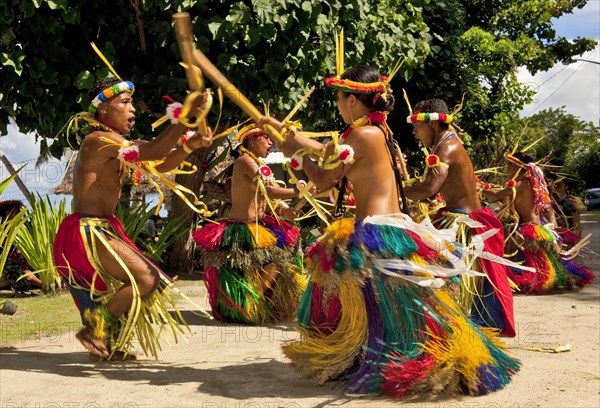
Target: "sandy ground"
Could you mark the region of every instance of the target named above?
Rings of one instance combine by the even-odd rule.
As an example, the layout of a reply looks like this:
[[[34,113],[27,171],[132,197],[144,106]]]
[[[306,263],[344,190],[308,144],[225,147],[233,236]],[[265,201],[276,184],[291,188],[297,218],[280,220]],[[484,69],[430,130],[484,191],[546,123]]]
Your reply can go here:
[[[287,363],[280,349],[280,342],[297,337],[290,325],[251,327],[219,324],[197,316],[188,310],[186,316],[193,334],[185,341],[165,348],[158,361],[144,359],[129,363],[95,364],[88,362],[87,355],[74,337],[77,327],[70,328],[66,333],[21,342],[13,347],[0,350],[0,408],[48,408],[107,407],[116,408],[161,407],[243,408],[350,407],[359,406],[388,407],[392,406],[450,408],[507,407],[511,408],[556,407],[600,407],[600,285],[598,281],[581,291],[544,296],[515,296],[515,312],[518,329],[516,338],[507,340],[507,344],[522,362],[523,368],[506,389],[483,397],[443,397],[432,399],[424,397],[402,402],[378,397],[345,396],[340,385],[316,386]],[[200,282],[181,287],[195,295],[194,300],[208,307],[204,290]],[[584,223],[585,231],[594,233],[590,248],[599,253],[600,228],[597,222]],[[572,351],[559,353],[532,351],[527,347],[554,347],[569,344]],[[600,263],[597,257],[585,261],[600,276]]]

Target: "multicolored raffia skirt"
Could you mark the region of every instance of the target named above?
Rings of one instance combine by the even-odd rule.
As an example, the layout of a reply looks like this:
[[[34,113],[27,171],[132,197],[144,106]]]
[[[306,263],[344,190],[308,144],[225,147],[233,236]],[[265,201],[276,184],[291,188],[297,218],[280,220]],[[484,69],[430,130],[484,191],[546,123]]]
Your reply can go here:
[[[303,274],[303,261],[298,229],[283,220],[277,220],[272,217],[267,217],[257,222],[240,222],[223,219],[216,224],[207,224],[192,234],[201,251],[201,256],[204,267],[203,279],[208,291],[209,302],[215,317],[220,320],[246,324],[260,324],[276,322],[285,322],[294,320],[297,305],[306,285],[306,280]]]
[[[513,241],[521,241],[516,245],[512,242],[507,243],[506,251],[510,254],[513,261],[535,268],[537,272],[528,272],[510,268],[509,276],[518,286],[521,292],[534,294],[549,293],[561,289],[570,289],[584,286],[592,282],[595,276],[589,269],[574,262],[561,258],[556,234],[548,227],[528,223],[519,225],[517,229],[517,238]]]
[[[451,267],[439,244],[422,235],[405,220],[406,229],[385,222],[393,217],[379,217],[374,225],[368,217],[363,222],[348,218],[334,222],[323,236],[309,249],[306,262],[311,279],[298,309],[298,320],[302,339],[284,345],[283,350],[292,363],[320,384],[333,379],[347,381],[347,393],[381,393],[398,399],[415,393],[461,393],[481,395],[503,388],[520,368],[520,362],[506,354],[493,329],[481,328],[465,316],[448,291],[447,285],[439,287],[428,270],[443,270]],[[452,248],[452,244],[447,242],[446,248]]]
[[[514,337],[516,333],[515,329],[512,292],[508,277],[509,271],[507,265],[489,259],[479,258],[474,260],[474,268],[485,273],[486,277],[473,277],[465,275],[461,277],[461,290],[459,303],[474,321],[481,325],[500,329],[503,336]],[[456,228],[456,240],[464,245],[470,245],[477,235],[490,235],[483,241],[483,250],[499,258],[504,258],[504,237],[502,223],[488,207],[470,212],[457,209],[443,208],[434,217],[433,223],[440,228]],[[473,221],[481,226],[476,227]]]
[[[146,258],[126,234],[120,221],[116,216],[104,217],[96,217],[73,213],[62,221],[56,236],[53,251],[54,261],[59,273],[67,283],[85,324],[88,315],[102,305],[106,305],[126,283],[111,276],[102,266],[98,257],[98,251],[101,246],[106,247],[128,276],[133,292],[133,300],[130,310],[118,319],[117,324],[111,324],[108,330],[108,338],[104,339],[112,353],[119,350],[128,353],[133,347],[134,340],[138,343],[146,355],[151,355],[156,359],[161,348],[160,339],[163,335],[166,342],[170,341],[166,335],[170,333],[174,341],[178,342],[178,336],[184,334],[181,324],[185,323],[174,301],[170,296],[167,289],[173,281],[153,263]],[[158,270],[160,275],[160,282],[157,289],[146,298],[141,297],[134,276],[126,264],[108,244],[109,239],[137,253]]]

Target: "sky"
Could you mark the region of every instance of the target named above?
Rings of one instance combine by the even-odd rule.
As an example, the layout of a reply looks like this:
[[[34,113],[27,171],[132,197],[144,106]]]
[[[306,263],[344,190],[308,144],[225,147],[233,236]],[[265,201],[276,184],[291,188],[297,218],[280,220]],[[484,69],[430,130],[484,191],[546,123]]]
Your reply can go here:
[[[548,71],[537,73],[534,77],[524,69],[519,70],[517,75],[520,81],[528,85],[537,92],[532,103],[525,106],[520,115],[526,117],[548,108],[559,108],[564,106],[566,111],[586,121],[591,121],[600,127],[600,64],[589,62],[579,61],[568,65],[558,63]],[[558,34],[569,39],[580,37],[600,40],[600,0],[590,0],[583,9],[577,10],[572,14],[563,16],[559,19],[555,20],[553,24]],[[576,58],[600,62],[600,46],[597,46],[594,50]]]
[[[532,76],[524,69],[519,70],[518,75],[521,82],[525,83],[537,92],[532,103],[524,107],[520,116],[527,117],[544,109],[565,107],[566,111],[587,121],[591,121],[600,126],[600,64],[579,61],[569,65],[558,64],[549,70]],[[32,134],[21,134],[15,126],[9,126],[7,136],[0,137],[0,149],[15,166],[27,163],[26,167],[21,173],[24,182],[30,190],[43,194],[48,193],[50,189],[58,184],[62,178],[65,162],[53,159],[36,169],[34,165],[39,153],[39,147]],[[600,0],[589,0],[584,8],[554,21],[554,26],[558,34],[569,39],[584,37],[600,40]],[[24,198],[13,182],[2,195],[2,199],[20,199]],[[600,46],[578,58],[600,62]],[[0,181],[8,176],[7,170],[0,163]],[[70,201],[70,196],[65,197]]]

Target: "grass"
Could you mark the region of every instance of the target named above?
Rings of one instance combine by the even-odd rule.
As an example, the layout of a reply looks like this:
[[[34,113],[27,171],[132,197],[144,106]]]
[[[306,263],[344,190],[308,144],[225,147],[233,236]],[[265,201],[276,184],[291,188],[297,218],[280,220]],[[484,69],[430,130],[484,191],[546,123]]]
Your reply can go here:
[[[7,299],[18,306],[17,312],[13,315],[0,314],[0,347],[9,347],[26,340],[35,340],[49,343],[56,342],[62,336],[66,334],[72,337],[82,326],[79,313],[76,308],[71,296],[67,291],[60,294],[44,294],[40,291],[34,291],[27,295],[17,295],[10,291],[0,291],[0,308]],[[174,286],[195,302],[199,302],[199,298],[205,291],[201,280],[195,277],[195,280],[179,280]],[[171,294],[178,305],[190,307],[190,304],[181,296],[172,290]]]
[[[47,295],[40,292],[33,292],[29,295],[16,295],[12,292],[2,291],[0,295],[0,306],[7,300],[17,305],[17,312],[13,315],[0,314],[0,347],[8,347],[22,341],[35,339],[39,341],[50,342],[56,342],[63,335],[69,331],[72,336],[81,325],[80,316],[69,293],[64,293],[56,295]]]

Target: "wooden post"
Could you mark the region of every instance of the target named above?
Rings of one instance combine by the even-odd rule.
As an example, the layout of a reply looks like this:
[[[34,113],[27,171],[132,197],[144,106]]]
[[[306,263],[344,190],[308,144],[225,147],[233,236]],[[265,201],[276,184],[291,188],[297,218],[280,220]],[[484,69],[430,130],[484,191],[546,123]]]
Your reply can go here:
[[[14,180],[17,185],[23,194],[30,204],[33,204],[34,198],[31,192],[27,188],[12,165],[11,163],[0,149],[0,159],[9,172],[11,176],[13,175],[15,176]]]

